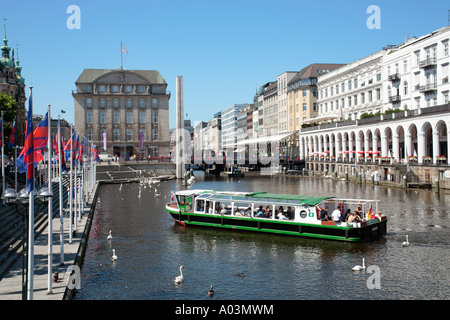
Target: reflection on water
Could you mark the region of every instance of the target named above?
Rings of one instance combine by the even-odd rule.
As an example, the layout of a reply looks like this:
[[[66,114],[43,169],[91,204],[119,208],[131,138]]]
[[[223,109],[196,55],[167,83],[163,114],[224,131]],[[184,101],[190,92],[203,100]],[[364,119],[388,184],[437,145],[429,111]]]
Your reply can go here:
[[[389,219],[387,236],[376,242],[356,244],[314,239],[195,227],[183,227],[174,224],[164,207],[171,190],[184,188],[178,180],[143,186],[136,183],[120,185],[105,185],[101,187],[83,267],[81,289],[76,295],[75,299],[210,299],[206,292],[213,283],[215,291],[214,299],[261,299],[265,300],[292,299],[450,299],[450,276],[448,272],[450,261],[450,229],[449,212],[450,194],[421,190],[407,190],[318,179],[304,179],[297,177],[274,177],[260,176],[231,180],[214,177],[206,177],[200,172],[196,172],[196,181],[191,188],[243,191],[264,191],[278,193],[312,195],[330,195],[349,198],[372,198],[381,200],[379,208]],[[371,274],[350,271],[353,266],[361,263],[362,257],[366,257],[366,265],[378,265],[381,272],[381,289],[369,290],[366,283]],[[179,275],[179,265],[184,265],[184,284],[174,285],[173,278]],[[406,248],[400,246],[408,233],[411,245]],[[111,263],[112,249],[115,249],[118,260]],[[113,239],[107,241],[108,231],[112,229]],[[243,272],[244,278],[236,275]]]

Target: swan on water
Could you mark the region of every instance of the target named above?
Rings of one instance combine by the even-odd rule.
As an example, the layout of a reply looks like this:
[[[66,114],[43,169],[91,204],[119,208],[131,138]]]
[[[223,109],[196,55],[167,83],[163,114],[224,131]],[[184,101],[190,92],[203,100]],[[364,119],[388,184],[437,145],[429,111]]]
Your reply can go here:
[[[212,297],[214,295],[214,291],[213,286],[212,284],[210,288],[208,291],[208,296]]]
[[[182,271],[182,270],[184,267],[185,266],[180,266],[180,276],[177,276],[174,280],[176,284],[179,284],[183,282],[184,281],[184,277]]]
[[[113,238],[111,232],[112,232],[110,229],[109,234],[107,237],[107,240],[111,240]]]
[[[358,265],[353,267],[352,270],[355,271],[360,271],[365,269],[365,258],[363,258],[362,262],[362,266]]]
[[[409,244],[408,235],[406,235],[406,241],[402,243],[402,247],[406,247],[410,245]]]
[[[115,253],[115,249],[112,249],[113,254],[111,258],[112,261],[116,261],[118,258]]]

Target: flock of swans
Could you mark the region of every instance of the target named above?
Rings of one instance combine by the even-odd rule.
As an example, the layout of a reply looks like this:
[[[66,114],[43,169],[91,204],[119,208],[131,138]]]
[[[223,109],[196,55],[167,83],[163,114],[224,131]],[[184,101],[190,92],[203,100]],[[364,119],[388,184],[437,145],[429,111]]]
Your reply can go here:
[[[139,182],[138,198],[141,198],[142,194],[142,189],[146,189],[147,187],[151,188],[152,184],[155,184],[154,192],[154,196],[157,197],[158,197],[162,194],[158,193],[157,185],[156,184],[160,183],[160,179],[150,178],[141,178]],[[121,182],[119,189],[117,190],[122,191],[123,185]],[[122,200],[124,200],[124,197],[121,197]]]

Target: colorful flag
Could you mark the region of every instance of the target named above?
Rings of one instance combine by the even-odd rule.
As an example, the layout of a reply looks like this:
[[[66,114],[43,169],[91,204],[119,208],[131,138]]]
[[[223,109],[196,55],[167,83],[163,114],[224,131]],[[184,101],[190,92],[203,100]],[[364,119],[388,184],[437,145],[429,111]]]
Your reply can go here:
[[[62,150],[64,150],[62,146],[63,144],[62,137],[60,137],[59,142],[60,143],[62,152],[61,153],[61,172],[67,171],[65,159],[65,152]]]
[[[96,146],[92,148],[92,152],[94,157],[94,161],[100,161],[99,155],[98,152],[97,146]]]
[[[16,122],[15,120],[11,129],[8,141],[8,148],[14,148],[16,145]]]
[[[45,116],[34,130],[33,133],[34,139],[34,145],[35,157],[34,162],[38,162],[42,160],[43,160],[45,151],[47,149],[48,139],[48,111]]]
[[[372,204],[367,214],[367,220],[371,219],[372,213]]]
[[[32,96],[30,92],[29,103],[29,108],[27,118],[26,132],[24,144],[24,148],[20,155],[23,153],[23,160],[26,167],[27,176],[28,184],[28,192],[34,191],[34,166],[35,163],[34,158],[34,146],[33,125]]]

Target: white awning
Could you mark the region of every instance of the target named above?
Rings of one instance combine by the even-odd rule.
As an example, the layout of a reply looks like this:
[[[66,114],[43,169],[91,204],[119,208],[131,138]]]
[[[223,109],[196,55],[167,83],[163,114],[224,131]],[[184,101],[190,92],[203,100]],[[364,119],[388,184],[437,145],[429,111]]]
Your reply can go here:
[[[323,121],[334,120],[338,118],[338,115],[326,115],[324,116],[323,116],[307,119],[302,122],[306,123],[310,123],[319,122]]]
[[[251,144],[264,143],[279,141],[283,140],[287,138],[296,133],[297,132],[291,132],[289,133],[281,134],[268,136],[243,140],[243,141],[236,142],[238,143],[227,145],[230,146],[238,146]]]

